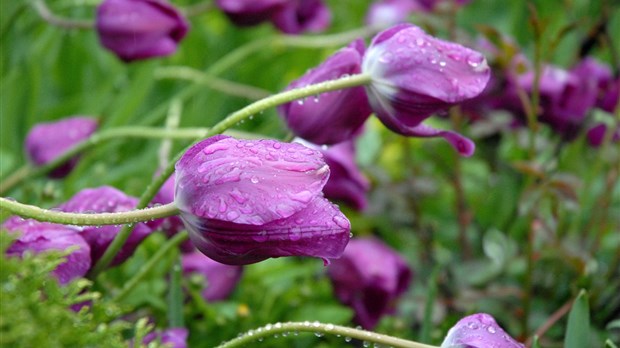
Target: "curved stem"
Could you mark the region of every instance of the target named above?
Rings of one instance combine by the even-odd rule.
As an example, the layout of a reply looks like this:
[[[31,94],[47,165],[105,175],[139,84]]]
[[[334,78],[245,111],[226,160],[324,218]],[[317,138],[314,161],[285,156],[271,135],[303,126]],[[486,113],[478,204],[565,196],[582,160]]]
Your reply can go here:
[[[256,100],[267,97],[271,94],[269,91],[259,88],[218,78],[210,74],[205,73],[199,70],[188,67],[181,66],[159,67],[155,72],[155,77],[161,79],[169,78],[190,80],[196,83],[204,84],[210,88],[230,95],[246,98],[252,100]]]
[[[132,137],[136,138],[169,139],[186,139],[193,140],[197,138],[203,137],[208,133],[208,128],[167,129],[155,127],[149,127],[129,126],[125,127],[111,128],[92,135],[92,136],[76,145],[52,161],[42,166],[32,168],[26,173],[19,174],[18,172],[12,174],[0,184],[0,194],[3,194],[25,179],[42,175],[47,173],[87,149],[105,141],[116,138]]]
[[[181,231],[169,240],[139,269],[141,270],[131,278],[114,298],[114,302],[117,302],[121,300],[132,291],[135,287],[159,262],[166,255],[189,237],[187,231]],[[94,269],[90,272],[94,271]]]
[[[369,75],[365,74],[360,74],[343,78],[336,80],[328,81],[304,87],[283,92],[255,102],[240,110],[230,115],[208,130],[202,137],[207,137],[222,133],[230,127],[243,120],[266,109],[298,99],[330,91],[358,86],[370,83],[371,79]],[[98,262],[91,271],[91,277],[95,276],[107,267],[128,238],[133,228],[131,225],[125,225],[119,232],[111,244],[106,250]],[[161,172],[150,184],[140,198],[136,209],[141,209],[146,207],[167,179],[174,171],[176,162],[180,159],[187,149],[187,148],[177,154],[173,160]]]
[[[32,4],[35,9],[41,18],[50,24],[59,27],[66,29],[80,29],[82,30],[91,29],[94,27],[94,23],[90,21],[80,20],[76,20],[68,19],[57,16],[47,7],[46,3],[42,0],[35,0]]]
[[[4,192],[26,178],[32,173],[33,167],[27,164],[15,170],[15,172],[7,176],[7,178],[2,180],[0,184],[0,193]]]
[[[40,221],[70,225],[89,225],[93,226],[129,224],[170,216],[178,214],[178,209],[174,203],[168,204],[146,209],[139,209],[125,212],[109,213],[76,213],[53,210],[43,209],[36,206],[24,204],[0,196],[0,209],[4,209],[16,215],[26,218],[31,218]]]
[[[238,337],[222,344],[217,348],[226,348],[250,346],[253,341],[270,337],[278,334],[292,332],[313,332],[319,335],[326,334],[330,334],[339,335],[345,337],[345,341],[355,339],[387,346],[407,348],[438,348],[438,347],[376,333],[359,329],[355,329],[337,325],[305,321],[307,322],[292,322],[269,324],[263,327],[249,331]]]

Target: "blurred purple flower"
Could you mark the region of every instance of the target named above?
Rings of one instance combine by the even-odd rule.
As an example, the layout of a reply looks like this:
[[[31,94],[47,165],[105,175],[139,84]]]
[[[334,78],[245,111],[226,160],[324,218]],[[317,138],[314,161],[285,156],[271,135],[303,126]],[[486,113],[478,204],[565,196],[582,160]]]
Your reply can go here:
[[[216,0],[216,6],[225,13],[228,18],[234,23],[239,26],[252,26],[271,19],[274,13],[283,8],[290,0]]]
[[[333,284],[335,294],[341,302],[352,307],[356,315],[354,320],[364,328],[370,330],[374,328],[382,316],[391,312],[395,300],[408,289],[412,276],[412,272],[404,259],[395,251],[376,238],[360,238],[351,240],[340,259],[335,260],[328,270],[328,274]]]
[[[164,0],[105,0],[97,7],[96,26],[101,44],[109,50],[113,52],[122,60],[126,62],[170,55],[175,52],[178,44],[185,37],[190,25],[177,9]]]
[[[587,133],[587,140],[590,145],[594,147],[598,147],[602,145],[607,131],[607,126],[601,123],[589,129]],[[611,142],[620,142],[620,127],[618,127],[611,136]]]
[[[620,97],[620,78],[614,78],[612,71],[608,66],[599,62],[595,59],[587,56],[571,69],[571,72],[579,78],[582,84],[587,83],[591,83],[596,91],[596,106],[612,114],[617,107]]]
[[[373,26],[389,26],[408,21],[406,20],[412,12],[426,10],[425,6],[421,5],[419,1],[415,0],[379,0],[371,4],[366,15],[366,24]]]
[[[326,163],[330,169],[330,176],[323,190],[325,197],[329,199],[340,200],[348,204],[358,210],[364,210],[367,205],[367,201],[366,194],[369,190],[370,184],[368,180],[363,174],[355,162],[355,142],[352,140],[345,141],[328,147],[321,147],[317,145],[305,142],[302,138],[294,140],[306,146],[320,151],[323,155]]]
[[[331,24],[331,13],[329,9],[323,2],[323,0],[288,0],[284,6],[274,13],[271,19],[273,25],[281,31],[288,34],[299,34],[303,32],[320,32],[326,29]]]
[[[147,222],[147,225],[154,230],[158,229],[163,230],[166,235],[170,238],[185,228],[180,216],[175,215]],[[153,205],[162,205],[174,202],[174,174],[167,179],[153,199],[151,203]],[[184,252],[190,252],[195,249],[190,240],[186,240],[179,245],[180,249]]]
[[[82,237],[78,234],[79,229],[69,226],[36,221],[31,219],[25,220],[17,216],[13,216],[3,223],[2,227],[10,232],[14,232],[18,233],[18,237],[6,251],[7,255],[12,256],[21,256],[24,252],[29,251],[35,253],[39,253],[51,250],[65,251],[69,248],[76,248],[71,253],[65,256],[66,260],[57,266],[53,273],[61,284],[65,284],[76,278],[85,276],[91,266],[90,247]]]
[[[271,140],[238,140],[224,136],[214,136],[192,146],[176,164],[175,200],[192,241],[199,250],[212,259],[225,264],[248,264],[264,260],[271,257],[290,256],[310,256],[323,258],[327,263],[327,258],[335,258],[340,256],[349,239],[350,224],[347,218],[332,204],[323,197],[321,191],[329,176],[329,169],[319,152],[295,143],[283,143]]]
[[[72,198],[58,207],[62,211],[68,212],[85,213],[122,212],[132,210],[136,207],[138,202],[137,198],[129,196],[118,190],[112,187],[106,186],[102,187],[82,190],[74,195]],[[121,226],[107,225],[102,227],[86,226],[82,227],[80,234],[86,241],[90,245],[92,262],[95,263],[99,260],[120,230]],[[138,246],[153,230],[144,223],[137,223],[129,237],[119,252],[113,260],[111,266],[117,265],[123,262],[130,257]]]
[[[207,285],[202,294],[206,301],[211,302],[220,301],[226,299],[232,292],[238,283],[243,271],[243,267],[223,264],[213,260],[207,257],[203,254],[199,252],[194,252],[182,255],[182,265],[183,271],[186,276],[196,273],[201,275],[205,278]]]
[[[75,116],[62,119],[57,121],[45,123],[40,123],[34,126],[26,136],[25,145],[26,152],[31,161],[37,166],[42,166],[54,160],[70,149],[74,146],[90,137],[96,131],[98,124],[95,118],[79,116]],[[77,163],[79,156],[75,156],[65,163],[56,168],[49,173],[49,177],[61,178],[69,174],[69,173]]]
[[[465,317],[458,322],[450,329],[440,348],[486,348],[490,347],[505,348],[518,348],[525,347],[523,344],[519,343],[507,334],[496,322],[493,317],[488,314],[483,313],[479,313]]]
[[[427,11],[433,11],[437,6],[439,4],[443,2],[447,2],[449,1],[441,0],[416,0],[423,6],[424,6]],[[472,0],[449,0],[450,2],[454,1],[454,3],[460,6],[468,4]]]
[[[152,332],[146,335],[143,340],[143,344],[147,345],[155,340],[159,339],[161,344],[166,345],[171,348],[186,348],[187,344],[188,330],[185,328],[172,328],[159,332]]]
[[[407,24],[399,24],[376,35],[362,60],[362,72],[372,75],[372,82],[366,88],[370,104],[374,112],[387,127],[400,134],[419,137],[442,137],[452,145],[461,155],[468,156],[473,154],[475,146],[472,141],[455,132],[434,129],[421,123],[427,118],[437,112],[477,96],[483,91],[490,78],[490,71],[485,58],[482,54],[457,44],[441,40],[428,35],[418,27]]]
[[[320,94],[314,98],[308,98],[304,101],[297,101],[281,105],[278,110],[290,129],[298,136],[315,144],[333,144],[352,139],[372,112],[363,87],[356,87],[347,89]],[[334,54],[317,67],[309,71],[300,78],[288,85],[287,90],[298,88],[317,83],[339,78],[343,76],[361,73],[360,66],[364,49],[364,44],[362,40],[357,40]]]

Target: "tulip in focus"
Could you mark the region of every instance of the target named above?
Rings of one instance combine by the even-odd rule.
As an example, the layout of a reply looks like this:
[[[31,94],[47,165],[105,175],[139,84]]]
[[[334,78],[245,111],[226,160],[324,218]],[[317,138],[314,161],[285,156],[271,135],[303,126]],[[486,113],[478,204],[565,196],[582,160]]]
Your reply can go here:
[[[412,276],[412,272],[404,259],[395,251],[377,239],[370,238],[351,240],[341,258],[333,262],[328,271],[336,295],[341,302],[351,307],[355,312],[355,321],[365,329],[370,330],[374,328],[383,315],[390,313],[397,298],[408,289]]]
[[[399,24],[376,35],[362,60],[362,72],[372,76],[372,82],[365,87],[373,111],[386,126],[399,134],[418,137],[441,137],[448,141],[461,155],[468,156],[473,154],[475,146],[472,141],[455,132],[434,129],[422,123],[427,118],[436,113],[475,97],[483,91],[490,78],[490,70],[484,56],[480,53],[455,43],[444,41],[428,35],[418,27],[407,24]]]
[[[164,0],[105,0],[97,7],[96,26],[101,44],[114,53],[123,61],[128,62],[156,57],[168,56],[176,51],[178,43],[184,38],[189,28],[189,24],[177,9]]]
[[[207,285],[202,294],[203,298],[209,302],[221,301],[227,298],[233,291],[239,281],[243,271],[243,267],[223,264],[210,259],[200,252],[194,252],[182,255],[182,265],[183,273],[187,276],[194,274],[198,274],[204,277]]]
[[[54,160],[79,143],[87,139],[96,131],[98,124],[94,118],[79,116],[75,116],[52,122],[38,124],[32,128],[26,137],[25,144],[25,149],[28,156],[35,166],[42,166]],[[49,177],[61,178],[69,174],[69,173],[77,163],[79,156],[75,156],[49,173]]]
[[[25,220],[19,217],[15,216],[5,221],[1,228],[18,234],[17,238],[5,253],[10,256],[19,256],[28,251],[35,253],[39,253],[52,250],[64,251],[70,248],[75,249],[65,256],[66,260],[60,264],[54,269],[53,274],[61,284],[66,284],[76,278],[84,277],[90,268],[91,264],[90,247],[79,233],[79,229],[77,228],[64,225],[41,222],[29,219]]]
[[[129,211],[135,209],[138,202],[137,198],[129,196],[118,190],[112,187],[106,186],[102,187],[82,190],[76,194],[71,199],[57,207],[62,211],[80,213],[108,213]],[[95,263],[99,260],[121,229],[121,226],[107,225],[102,227],[88,226],[82,227],[80,234],[90,246],[92,262]],[[138,223],[135,227],[119,252],[112,261],[111,266],[117,265],[123,262],[130,257],[138,246],[152,231],[150,227],[144,223]]]
[[[481,313],[468,316],[462,319],[458,322],[450,329],[440,348],[487,348],[491,347],[502,348],[519,348],[526,347],[522,344],[517,342],[504,331],[489,314]]]
[[[340,257],[349,239],[350,224],[347,218],[332,204],[324,198],[321,191],[329,176],[329,169],[319,152],[295,143],[286,143],[270,140],[238,140],[225,136],[214,136],[191,147],[176,164],[175,200],[192,241],[199,250],[212,259],[225,264],[238,265],[258,262],[271,257],[290,256],[309,256],[323,258],[326,263],[328,259]]]
[[[363,87],[352,88],[325,93],[299,101],[290,102],[279,107],[278,110],[291,130],[298,136],[314,144],[333,144],[352,139],[359,131],[365,121],[372,113]],[[364,53],[364,44],[362,40],[357,40],[335,53],[317,67],[309,71],[300,78],[292,82],[286,89],[292,89],[339,78],[345,76],[360,73],[362,57]]]

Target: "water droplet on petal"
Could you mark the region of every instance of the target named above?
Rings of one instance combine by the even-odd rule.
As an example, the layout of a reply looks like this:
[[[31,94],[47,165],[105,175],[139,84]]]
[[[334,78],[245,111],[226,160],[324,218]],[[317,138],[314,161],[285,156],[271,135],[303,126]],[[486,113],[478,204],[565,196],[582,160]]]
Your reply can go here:
[[[268,239],[267,231],[265,230],[264,230],[253,236],[253,239],[257,242],[266,242]]]
[[[488,332],[492,334],[496,333],[496,329],[492,326],[488,326],[487,329]]]
[[[259,181],[258,177],[254,176],[252,176],[250,180],[251,182],[255,184],[259,183]]]
[[[332,219],[336,224],[342,228],[348,229],[349,227],[350,229],[350,224],[348,220],[344,217],[339,215],[335,215]]]
[[[468,324],[467,322],[467,327],[468,327],[473,330],[477,330],[479,328],[478,324],[477,324],[474,322],[469,322]]]

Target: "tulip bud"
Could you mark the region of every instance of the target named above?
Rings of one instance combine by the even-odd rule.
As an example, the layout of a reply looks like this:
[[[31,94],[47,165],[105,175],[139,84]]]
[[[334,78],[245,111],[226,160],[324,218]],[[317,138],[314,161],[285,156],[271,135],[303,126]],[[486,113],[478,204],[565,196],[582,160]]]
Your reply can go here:
[[[450,329],[440,348],[458,348],[462,347],[475,348],[485,348],[489,347],[508,348],[522,348],[524,345],[516,341],[505,332],[496,322],[493,317],[488,314],[482,313],[467,316],[458,322]]]

